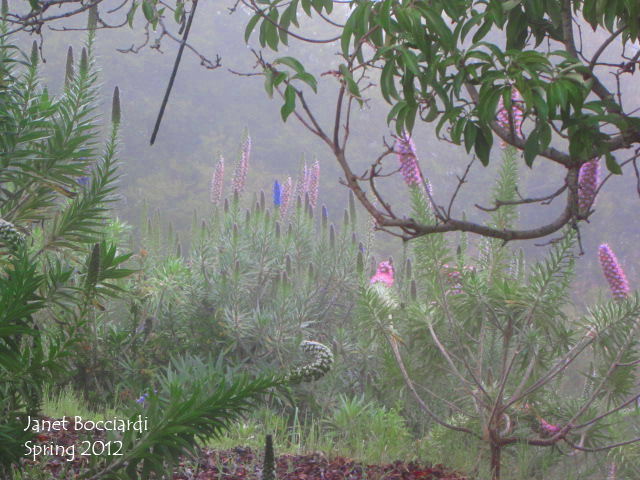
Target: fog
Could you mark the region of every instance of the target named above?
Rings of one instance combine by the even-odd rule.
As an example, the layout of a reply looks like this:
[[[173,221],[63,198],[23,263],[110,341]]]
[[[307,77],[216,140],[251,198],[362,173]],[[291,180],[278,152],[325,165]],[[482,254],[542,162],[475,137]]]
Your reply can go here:
[[[340,223],[349,191],[338,182],[343,173],[327,146],[292,116],[284,124],[280,116],[281,99],[266,97],[261,76],[239,76],[229,72],[258,73],[250,47],[259,50],[256,29],[248,47],[244,42],[244,28],[251,15],[241,7],[231,16],[227,6],[205,1],[199,6],[188,43],[211,61],[220,54],[222,67],[212,70],[201,67],[199,57],[186,48],[155,145],[148,144],[177,53],[177,44],[165,37],[159,48],[147,47],[136,54],[116,51],[144,42],[140,13],[133,28],[105,29],[98,31],[97,50],[105,96],[103,111],[107,114],[112,90],[117,85],[121,87],[123,118],[122,143],[122,199],[118,208],[123,218],[136,227],[143,196],[152,208],[161,208],[165,219],[172,219],[178,230],[188,229],[193,209],[207,212],[210,183],[219,150],[226,160],[226,195],[244,126],[248,127],[253,141],[247,191],[270,190],[275,178],[282,182],[287,172],[295,180],[302,154],[309,163],[316,154],[321,166],[319,204],[327,204],[332,222]],[[583,292],[590,295],[605,284],[597,272],[596,246],[608,242],[619,256],[632,285],[637,284],[639,255],[635,245],[639,232],[636,210],[640,204],[634,172],[628,167],[622,177],[613,179],[601,190],[591,222],[581,228],[585,256],[578,261],[578,276]],[[307,45],[290,37],[290,48],[275,53],[265,48],[262,53],[268,62],[286,54],[298,58],[319,81],[319,93],[305,92],[310,105],[325,129],[332,130],[338,81],[331,75],[320,75],[337,67],[339,44]],[[470,158],[462,148],[436,139],[433,125],[418,124],[413,135],[423,171],[431,180],[437,202],[446,205]],[[381,154],[383,137],[392,140],[385,119],[390,108],[372,88],[365,109],[353,111],[347,154],[356,172],[363,172]],[[489,205],[489,192],[499,164],[500,149],[496,147],[488,169],[476,162],[452,209],[458,216],[464,208],[470,219],[481,221],[488,217],[473,204]],[[44,30],[43,47],[45,82],[53,92],[61,91],[67,47],[81,48],[85,32]],[[544,196],[563,185],[555,167],[538,158],[531,171],[521,162],[522,196]],[[562,209],[562,198],[547,206],[529,206],[521,209],[521,227],[546,224]],[[380,187],[399,215],[408,213],[406,189],[398,175],[380,182]],[[621,76],[627,111],[638,101],[640,88],[634,75]],[[377,246],[381,256],[398,253],[401,241],[379,232]],[[320,39],[336,35],[330,27],[307,20],[304,34]],[[547,247],[535,247],[534,242],[514,243],[512,247],[524,247],[529,254],[543,253]],[[84,26],[85,18],[66,20],[64,26]],[[20,36],[18,45],[27,50],[33,39]],[[386,161],[388,172],[397,165],[391,155]],[[615,61],[617,44],[605,52]],[[604,78],[610,88],[615,87],[615,78]],[[595,49],[594,45],[584,44],[585,54]],[[585,40],[591,33],[587,26],[583,32]],[[113,18],[123,19],[124,13],[116,12]],[[623,160],[630,155],[626,152],[617,158]],[[172,18],[166,24],[174,27]]]

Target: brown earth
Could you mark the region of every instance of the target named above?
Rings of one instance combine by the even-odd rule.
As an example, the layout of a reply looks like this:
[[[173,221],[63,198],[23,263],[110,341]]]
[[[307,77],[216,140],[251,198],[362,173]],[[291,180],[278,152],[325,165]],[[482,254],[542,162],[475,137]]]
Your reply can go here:
[[[293,455],[289,454],[277,456],[277,479],[282,480],[463,480],[470,480],[460,474],[446,470],[442,465],[429,466],[416,463],[397,461],[391,464],[366,465],[343,457],[330,458],[320,453],[303,455]],[[173,473],[172,480],[260,480],[263,460],[261,452],[256,452],[248,448],[237,447],[233,450],[223,451],[201,449],[198,458],[191,459],[183,458]],[[90,457],[78,455],[83,441],[89,439],[94,442],[103,438],[103,433],[99,431],[76,431],[72,427],[66,430],[42,432],[33,440],[34,444],[66,446],[75,445],[76,458],[71,461],[61,455],[43,457],[39,456],[34,460],[30,457],[23,458],[23,465],[29,465],[50,473],[52,479],[71,479],[85,471]]]

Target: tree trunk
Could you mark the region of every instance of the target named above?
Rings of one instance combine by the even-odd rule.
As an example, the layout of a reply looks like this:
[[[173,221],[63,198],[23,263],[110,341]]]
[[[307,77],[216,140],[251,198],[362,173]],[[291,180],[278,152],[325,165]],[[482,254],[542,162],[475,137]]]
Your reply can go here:
[[[492,477],[493,480],[500,480],[501,446],[496,443],[491,443],[491,456],[490,461],[491,465]]]

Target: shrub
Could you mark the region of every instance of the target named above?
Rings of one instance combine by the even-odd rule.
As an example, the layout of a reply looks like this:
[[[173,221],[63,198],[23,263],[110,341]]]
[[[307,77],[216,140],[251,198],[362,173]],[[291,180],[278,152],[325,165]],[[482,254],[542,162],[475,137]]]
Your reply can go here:
[[[378,272],[362,290],[356,319],[363,325],[369,325],[386,344],[384,355],[396,361],[391,368],[433,426],[441,432],[431,437],[442,445],[443,427],[458,435],[469,435],[479,446],[478,459],[470,458],[469,468],[483,459],[492,478],[499,479],[503,463],[513,472],[516,452],[526,447],[532,455],[524,471],[529,479],[541,473],[537,468],[550,468],[563,456],[602,451],[639,440],[632,435],[621,439],[606,427],[619,414],[631,425],[638,425],[624,408],[637,400],[633,366],[639,362],[637,335],[640,300],[636,294],[630,294],[623,274],[609,247],[601,247],[601,256],[615,299],[598,303],[578,318],[569,318],[565,312],[569,303],[577,237],[575,229],[568,229],[555,240],[548,256],[525,270],[523,255],[494,239],[483,239],[475,258],[464,237],[456,250],[442,234],[414,240],[413,249],[416,259],[415,287],[392,284]],[[493,201],[500,206],[492,212],[489,222],[494,228],[507,228],[517,220],[517,209],[510,201],[515,200],[517,181],[516,150],[505,149],[500,179],[493,191]],[[410,185],[414,212],[420,222],[435,222],[432,205],[423,185]],[[573,368],[585,376],[580,389],[567,374]],[[548,446],[556,446],[563,455],[543,453]],[[590,462],[582,461],[579,468],[584,472]],[[585,361],[591,360],[592,369],[582,368]]]

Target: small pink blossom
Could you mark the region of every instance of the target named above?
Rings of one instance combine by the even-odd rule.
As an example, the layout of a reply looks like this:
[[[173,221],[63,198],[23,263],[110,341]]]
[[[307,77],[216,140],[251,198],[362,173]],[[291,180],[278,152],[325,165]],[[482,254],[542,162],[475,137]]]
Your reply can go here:
[[[615,299],[623,299],[627,297],[630,291],[630,290],[626,276],[615,255],[608,244],[602,244],[599,248],[599,258],[605,277],[608,283]]]
[[[394,269],[393,264],[388,261],[383,261],[378,265],[376,273],[371,279],[370,282],[372,284],[379,282],[385,283],[389,287],[393,285],[394,281]]]

